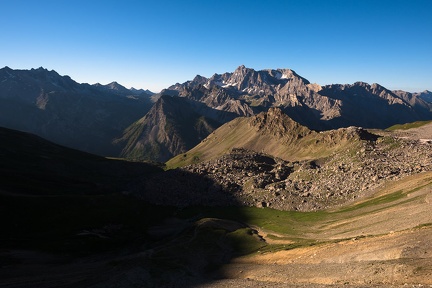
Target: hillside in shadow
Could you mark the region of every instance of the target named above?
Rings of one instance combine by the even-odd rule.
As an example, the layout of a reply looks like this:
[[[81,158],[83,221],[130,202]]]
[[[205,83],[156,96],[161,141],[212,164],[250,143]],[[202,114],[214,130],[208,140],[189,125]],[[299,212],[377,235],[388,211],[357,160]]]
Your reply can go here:
[[[260,248],[264,244],[253,229],[234,218],[224,219],[223,212],[219,218],[210,218],[203,214],[201,209],[151,204],[132,195],[139,191],[144,194],[148,178],[160,179],[158,193],[165,193],[164,182],[165,172],[155,164],[131,162],[100,157],[60,146],[30,134],[2,128],[0,132],[0,154],[2,160],[0,164],[0,224],[2,228],[0,239],[0,287],[130,287],[135,284],[141,287],[155,287],[174,286],[191,287],[198,283],[207,282],[215,269],[229,262],[232,257],[249,253]],[[206,183],[211,185],[210,180],[185,171],[178,188],[183,192],[187,183],[192,187],[197,183]],[[175,193],[175,187],[170,187],[165,196],[183,198]]]

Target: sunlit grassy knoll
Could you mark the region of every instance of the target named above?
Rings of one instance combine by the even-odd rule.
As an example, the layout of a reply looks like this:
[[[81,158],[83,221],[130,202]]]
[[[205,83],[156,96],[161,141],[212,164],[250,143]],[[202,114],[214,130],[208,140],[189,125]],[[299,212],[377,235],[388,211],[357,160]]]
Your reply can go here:
[[[385,130],[389,131],[402,130],[406,130],[414,128],[418,128],[427,124],[432,123],[432,121],[428,120],[430,121],[418,121],[410,123],[401,124],[397,124],[390,127]]]
[[[166,162],[167,169],[180,167],[199,162],[212,160],[230,152],[234,148],[242,148],[271,155],[288,161],[307,160],[327,157],[333,153],[343,151],[349,150],[353,153],[357,152],[360,146],[361,140],[355,137],[347,136],[347,132],[335,130],[321,133],[312,132],[303,137],[297,135],[298,131],[289,131],[284,135],[274,135],[267,131],[260,131],[255,127],[248,124],[249,118],[240,117],[220,127],[199,144],[187,152],[177,156]]]

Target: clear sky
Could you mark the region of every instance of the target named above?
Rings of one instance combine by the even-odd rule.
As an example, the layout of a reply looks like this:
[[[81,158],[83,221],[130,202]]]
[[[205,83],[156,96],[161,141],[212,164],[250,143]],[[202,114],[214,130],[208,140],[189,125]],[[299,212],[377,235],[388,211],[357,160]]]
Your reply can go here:
[[[390,89],[401,89],[413,92],[432,89],[432,0],[278,0],[229,0],[142,1],[136,0],[70,0],[0,0],[0,67],[8,66],[13,69],[26,69],[42,67],[55,70],[62,75],[68,75],[78,82],[93,84],[97,82],[104,84],[115,81],[127,87],[144,88],[157,92],[175,83],[189,80],[198,74],[209,77],[215,73],[232,72],[240,65],[256,69],[279,68],[290,68],[309,80],[322,85],[336,83],[352,83],[358,81],[380,84]]]

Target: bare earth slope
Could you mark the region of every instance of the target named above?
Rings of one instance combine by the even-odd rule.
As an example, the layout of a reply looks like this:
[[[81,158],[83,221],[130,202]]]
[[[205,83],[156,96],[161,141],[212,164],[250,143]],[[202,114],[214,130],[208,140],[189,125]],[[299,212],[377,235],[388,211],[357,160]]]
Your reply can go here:
[[[384,198],[378,202],[376,197],[341,210],[336,210],[304,227],[296,227],[298,233],[318,243],[312,246],[304,246],[272,253],[259,252],[254,255],[238,258],[222,268],[221,274],[226,278],[200,287],[285,287],[293,285],[318,287],[330,285],[347,285],[356,287],[385,286],[397,286],[432,285],[432,215],[431,211],[432,193],[432,173],[425,173],[390,184],[376,193],[382,197],[388,197],[394,193],[402,193],[400,199],[385,203]]]

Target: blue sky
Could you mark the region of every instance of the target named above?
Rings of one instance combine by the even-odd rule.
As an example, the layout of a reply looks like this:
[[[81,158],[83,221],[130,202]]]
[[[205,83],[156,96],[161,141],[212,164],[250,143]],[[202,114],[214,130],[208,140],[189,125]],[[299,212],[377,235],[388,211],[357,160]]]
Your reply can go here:
[[[241,64],[257,70],[271,68],[290,68],[309,80],[322,85],[336,83],[350,83],[361,81],[380,84],[390,89],[401,89],[413,92],[432,89],[432,0],[359,0],[237,1],[233,0],[137,1],[130,0],[114,1],[82,0],[66,1],[0,0],[0,66],[21,69],[42,67],[55,70],[62,75],[68,75],[78,82],[106,84],[114,80],[128,87],[149,89],[156,92],[175,83],[192,79],[197,74],[208,77],[215,73],[232,72]]]

